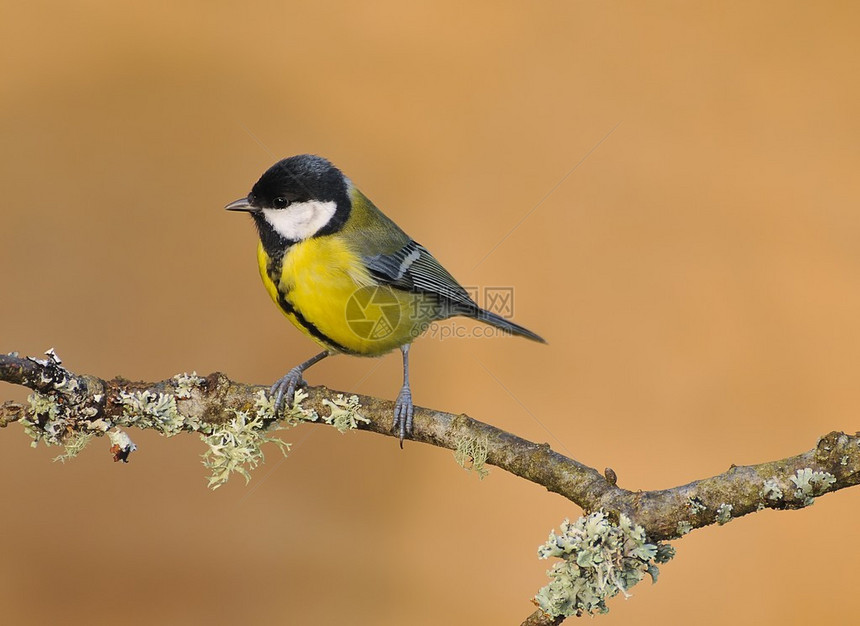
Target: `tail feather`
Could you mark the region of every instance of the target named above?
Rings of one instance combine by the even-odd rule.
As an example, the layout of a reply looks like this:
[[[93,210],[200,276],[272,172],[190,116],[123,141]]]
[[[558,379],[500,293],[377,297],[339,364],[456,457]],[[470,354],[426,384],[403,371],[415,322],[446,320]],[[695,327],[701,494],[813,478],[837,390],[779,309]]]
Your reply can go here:
[[[512,334],[524,337],[531,340],[546,344],[546,340],[535,333],[517,324],[490,311],[483,309],[476,309],[478,310],[467,314],[468,316]]]

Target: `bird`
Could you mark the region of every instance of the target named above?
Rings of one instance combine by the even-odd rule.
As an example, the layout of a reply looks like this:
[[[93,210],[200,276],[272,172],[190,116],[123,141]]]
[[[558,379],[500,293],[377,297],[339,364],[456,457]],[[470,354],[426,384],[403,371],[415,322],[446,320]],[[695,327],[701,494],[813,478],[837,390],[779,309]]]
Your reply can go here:
[[[401,449],[405,438],[413,433],[414,407],[409,377],[409,352],[412,342],[434,322],[456,316],[472,318],[512,334],[545,344],[541,336],[479,305],[425,247],[415,241],[380,210],[330,161],[317,155],[303,154],[282,159],[265,171],[246,196],[227,204],[226,210],[250,213],[259,235],[257,258],[261,279],[271,298],[293,325],[322,347],[323,351],[292,368],[270,388],[276,415],[284,405],[292,406],[297,387],[304,385],[303,372],[330,355],[340,354],[377,357],[399,348],[402,355],[403,383],[395,403],[392,430],[399,435]]]

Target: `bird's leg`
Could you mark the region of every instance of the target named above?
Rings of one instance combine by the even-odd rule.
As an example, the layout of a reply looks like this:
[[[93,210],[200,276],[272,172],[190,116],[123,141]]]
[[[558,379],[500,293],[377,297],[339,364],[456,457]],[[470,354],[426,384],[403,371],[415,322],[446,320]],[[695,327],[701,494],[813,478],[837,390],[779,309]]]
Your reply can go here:
[[[403,357],[403,369],[404,381],[395,404],[394,415],[393,430],[399,430],[400,442],[400,446],[402,449],[404,439],[407,434],[411,435],[413,430],[413,415],[414,409],[409,382],[409,363],[408,359],[410,343],[400,347]]]
[[[290,407],[293,403],[296,388],[300,385],[304,384],[302,373],[307,369],[332,353],[326,350],[300,364],[294,367],[285,375],[273,384],[270,390],[270,394],[275,396],[275,404],[274,408],[275,414],[279,413],[283,405]]]

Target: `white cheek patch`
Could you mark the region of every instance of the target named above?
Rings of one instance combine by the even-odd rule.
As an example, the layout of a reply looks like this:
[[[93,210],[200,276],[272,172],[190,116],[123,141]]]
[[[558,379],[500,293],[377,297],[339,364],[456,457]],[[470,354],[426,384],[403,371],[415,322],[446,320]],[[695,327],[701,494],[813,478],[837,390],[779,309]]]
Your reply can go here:
[[[263,209],[262,212],[265,219],[279,235],[288,240],[299,241],[310,238],[328,223],[336,212],[336,201],[330,201],[324,202],[316,200],[308,200],[310,201],[293,203],[284,209]]]

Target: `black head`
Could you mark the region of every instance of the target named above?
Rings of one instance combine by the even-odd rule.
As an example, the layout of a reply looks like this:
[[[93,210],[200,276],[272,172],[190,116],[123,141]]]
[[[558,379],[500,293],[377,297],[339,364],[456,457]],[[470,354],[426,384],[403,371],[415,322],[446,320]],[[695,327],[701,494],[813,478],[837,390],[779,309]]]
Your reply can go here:
[[[270,255],[300,240],[331,234],[338,231],[349,217],[351,206],[348,189],[349,183],[343,173],[327,160],[318,156],[305,154],[294,156],[281,160],[268,169],[255,184],[247,197],[236,201],[226,207],[230,210],[248,211],[253,216],[263,243]]]
[[[289,157],[278,162],[265,172],[254,186],[248,197],[249,205],[259,208],[281,209],[292,203],[312,200],[325,201],[333,200],[338,201],[346,196],[346,181],[342,172],[326,159],[313,155],[306,154]]]

